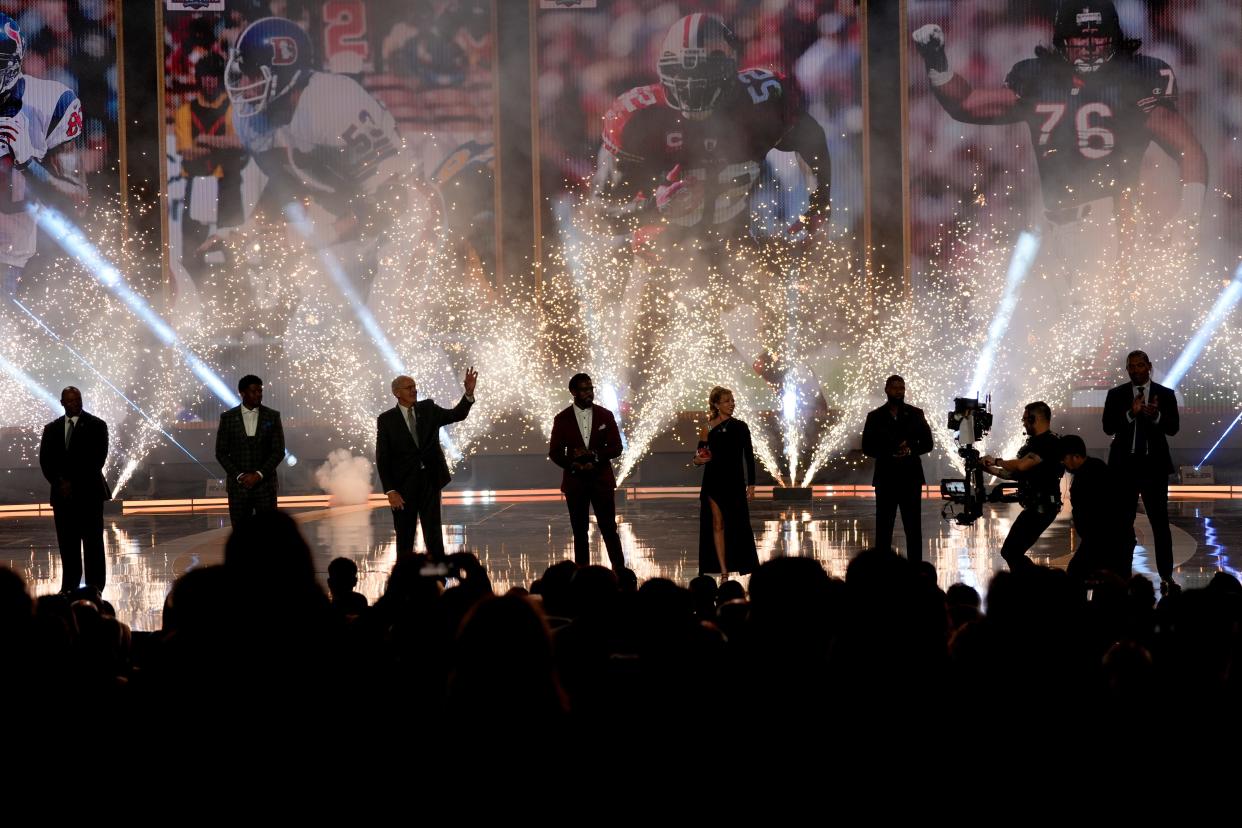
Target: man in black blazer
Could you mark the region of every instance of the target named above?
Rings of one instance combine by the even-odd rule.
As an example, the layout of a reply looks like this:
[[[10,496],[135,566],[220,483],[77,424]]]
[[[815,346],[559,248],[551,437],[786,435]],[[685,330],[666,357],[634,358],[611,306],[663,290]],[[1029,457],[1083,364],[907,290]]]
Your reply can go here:
[[[242,404],[222,413],[217,432],[215,456],[225,471],[231,524],[235,527],[258,513],[276,511],[278,492],[277,468],[285,455],[285,441],[279,412],[262,405],[263,381],[255,375],[245,375],[238,383]]]
[[[904,403],[905,386],[903,377],[895,375],[888,378],[885,386],[886,404],[870,412],[866,419],[862,439],[863,452],[876,460],[873,482],[876,496],[876,548],[891,549],[896,513],[900,509],[907,542],[907,558],[915,563],[922,560],[921,508],[922,490],[925,478],[919,457],[931,451],[933,444],[932,433],[922,410]]]
[[[106,583],[106,570],[103,531],[103,503],[111,498],[111,492],[102,472],[108,452],[108,432],[106,422],[82,410],[81,392],[71,385],[62,391],[61,400],[66,414],[45,426],[42,435],[39,456],[42,473],[51,485],[50,501],[52,506],[63,572],[61,593],[69,593],[77,590],[82,579],[84,559],[87,586],[101,593]]]
[[[594,404],[593,382],[586,373],[578,373],[570,380],[569,387],[574,403],[555,416],[550,442],[549,459],[563,469],[561,490],[565,496],[574,537],[575,561],[581,566],[590,565],[589,510],[594,507],[599,529],[613,569],[618,572],[626,566],[615,519],[615,494],[616,483],[611,461],[622,454],[621,437],[615,418],[609,410]]]
[[[1174,391],[1151,380],[1151,363],[1144,351],[1136,350],[1127,355],[1127,371],[1132,381],[1109,390],[1104,406],[1102,424],[1104,432],[1113,437],[1107,464],[1115,471],[1119,484],[1127,487],[1121,497],[1124,524],[1132,529],[1139,497],[1143,499],[1144,508],[1152,527],[1157,567],[1163,594],[1179,589],[1173,580],[1172,539],[1168,521],[1168,478],[1174,471],[1167,438],[1176,434],[1181,426]]]
[[[382,485],[393,513],[398,558],[413,554],[417,525],[421,520],[428,557],[437,560],[445,558],[441,530],[441,490],[452,480],[439,440],[440,427],[466,419],[473,402],[478,373],[471,366],[465,375],[463,397],[453,409],[440,408],[430,399],[418,401],[416,381],[402,374],[392,381],[392,391],[397,400],[397,406],[382,413],[377,419],[376,463]]]

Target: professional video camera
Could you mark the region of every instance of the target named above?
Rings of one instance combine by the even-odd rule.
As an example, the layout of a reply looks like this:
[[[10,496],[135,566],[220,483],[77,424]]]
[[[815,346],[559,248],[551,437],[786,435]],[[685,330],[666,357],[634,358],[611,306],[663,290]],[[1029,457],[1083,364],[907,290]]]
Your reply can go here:
[[[964,462],[964,478],[941,479],[941,497],[948,502],[942,511],[942,518],[955,520],[959,525],[969,525],[982,516],[984,503],[1009,499],[1004,483],[994,489],[991,496],[987,495],[983,483],[983,470],[980,451],[973,445],[982,440],[991,429],[994,417],[990,411],[990,394],[981,405],[978,398],[954,398],[954,411],[948,413],[947,427],[957,433],[958,453]],[[951,510],[954,503],[963,507],[962,511],[955,513]]]
[[[990,403],[990,394],[982,405],[977,398],[954,398],[954,411],[948,413],[947,427],[958,434],[958,442],[965,447],[982,440],[991,429],[993,422],[993,414],[989,411]]]

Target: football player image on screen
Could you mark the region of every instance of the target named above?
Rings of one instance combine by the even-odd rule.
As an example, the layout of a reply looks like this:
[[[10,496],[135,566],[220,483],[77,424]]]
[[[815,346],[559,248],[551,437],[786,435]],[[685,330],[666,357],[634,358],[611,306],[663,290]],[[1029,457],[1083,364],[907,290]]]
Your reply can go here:
[[[241,32],[232,51],[225,73],[225,86],[231,101],[235,130],[242,143],[267,178],[255,211],[261,222],[281,215],[289,205],[311,200],[330,220],[316,223],[314,245],[342,250],[339,257],[365,298],[388,229],[416,175],[390,112],[351,77],[316,70],[311,42],[304,30],[291,20],[269,17],[254,21]],[[254,220],[242,233],[253,230]]]
[[[22,65],[26,47],[16,21],[0,12],[0,267],[5,295],[16,296],[25,267],[36,251],[36,221],[27,206],[42,201],[77,210],[85,205],[87,191],[76,147],[83,130],[83,114],[79,97],[63,83],[24,74]]]
[[[949,66],[943,29],[931,23],[913,32],[914,43],[924,61],[934,96],[954,120],[977,124],[1027,123],[1036,155],[1046,216],[1053,226],[1076,222],[1092,214],[1092,204],[1105,199],[1123,234],[1135,212],[1142,156],[1154,141],[1178,164],[1183,187],[1179,209],[1157,232],[1189,242],[1196,236],[1207,183],[1207,158],[1193,130],[1177,109],[1178,87],[1174,71],[1165,61],[1140,53],[1141,42],[1124,36],[1115,6],[1108,0],[1076,0],[1062,3],[1055,16],[1051,49],[1037,46],[1035,56],[1015,63],[1001,87],[977,89]]]
[[[429,178],[439,192],[445,230],[459,259],[469,264],[476,260],[485,274],[495,274],[495,150],[491,143],[470,140],[456,147],[435,167]]]
[[[827,233],[830,211],[831,167],[825,131],[809,113],[793,82],[774,70],[738,67],[739,40],[719,17],[698,12],[677,20],[663,38],[656,67],[659,82],[630,89],[617,98],[604,116],[603,137],[591,189],[591,208],[605,232],[628,234],[633,247],[647,260],[699,275],[716,266],[730,273],[748,268],[735,258],[769,239],[752,234],[753,197],[764,176],[769,151],[793,152],[804,166],[809,196],[806,205],[786,222],[775,238],[808,240]],[[761,311],[749,306],[757,297],[740,296],[720,321],[737,354],[772,385],[779,385],[782,370],[761,327]],[[623,348],[634,330],[634,303],[623,303],[618,339]],[[636,295],[647,275],[640,268],[627,291]]]
[[[814,178],[809,206],[789,230],[816,230],[830,218],[830,165],[826,138],[822,127],[808,114],[799,94],[788,79],[774,70],[752,68],[738,71],[738,39],[719,17],[698,12],[679,19],[664,37],[657,64],[659,82],[634,88],[619,96],[605,115],[604,133],[592,190],[596,208],[613,230],[624,232],[655,225],[668,225],[680,237],[693,235],[735,238],[747,236],[751,218],[750,199],[760,180],[763,162],[771,149],[796,153]]]

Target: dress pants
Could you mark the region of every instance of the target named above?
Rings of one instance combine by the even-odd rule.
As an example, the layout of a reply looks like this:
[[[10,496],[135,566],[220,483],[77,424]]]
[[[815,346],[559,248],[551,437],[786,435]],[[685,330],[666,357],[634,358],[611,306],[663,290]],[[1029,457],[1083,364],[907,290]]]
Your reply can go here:
[[[624,568],[625,563],[615,519],[615,490],[610,488],[606,491],[593,489],[565,494],[574,538],[575,562],[580,566],[590,565],[590,534],[589,509],[594,508],[597,522],[612,567],[616,572]]]
[[[62,565],[62,591],[69,592],[78,589],[83,575],[83,559],[85,563],[86,585],[102,592],[106,582],[106,566],[103,533],[103,500],[96,498],[84,501],[71,498],[54,505],[54,519]]]
[[[892,548],[892,539],[896,516],[899,508],[907,542],[907,558],[914,563],[922,560],[923,544],[921,529],[921,512],[922,484],[915,480],[889,483],[877,483],[875,487],[876,503],[876,547],[887,550]]]
[[[413,555],[418,521],[421,521],[426,551],[429,558],[441,561],[445,556],[441,527],[441,488],[434,482],[424,476],[408,489],[400,492],[405,501],[404,509],[392,511],[396,533],[396,550],[398,558]]]
[[[1135,470],[1121,477],[1131,489],[1123,495],[1122,504],[1126,511],[1122,518],[1124,525],[1132,530],[1140,496],[1152,530],[1157,569],[1161,580],[1172,581],[1173,571],[1172,539],[1168,516],[1168,475],[1146,470]]]
[[[232,527],[237,527],[255,515],[265,512],[271,512],[277,510],[277,494],[275,490],[265,489],[257,492],[252,489],[239,492],[230,492],[228,499],[230,519]]]

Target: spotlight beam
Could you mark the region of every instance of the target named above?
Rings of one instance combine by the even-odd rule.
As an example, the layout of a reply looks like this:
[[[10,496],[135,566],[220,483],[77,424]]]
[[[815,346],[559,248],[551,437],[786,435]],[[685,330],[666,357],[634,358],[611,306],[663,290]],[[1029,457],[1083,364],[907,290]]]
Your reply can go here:
[[[1222,292],[1195,334],[1182,351],[1164,381],[1170,388],[1176,388],[1210,341],[1221,324],[1242,297],[1242,265],[1238,266],[1231,281]]]
[[[1199,462],[1195,467],[1196,470],[1200,469],[1207,461],[1215,451],[1238,424],[1242,419],[1242,412],[1240,412]]]
[[[184,344],[169,324],[148,304],[146,300],[126,283],[118,268],[105,258],[78,227],[58,210],[45,204],[28,203],[26,209],[45,232],[65,251],[88,270],[98,282],[121,300],[165,345],[178,353],[194,374],[223,402],[231,408],[240,405],[241,399],[221,378]],[[296,456],[285,452],[290,465],[296,464]]]
[[[29,203],[26,209],[57,244],[88,270],[97,281],[124,302],[135,315],[148,326],[165,345],[177,351],[193,372],[216,396],[231,407],[240,404],[240,399],[219,376],[214,373],[199,357],[190,351],[167,322],[151,308],[147,301],[127,284],[119,270],[98,251],[79,228],[60,212],[46,205]]]
[[[1040,236],[1024,230],[1017,240],[1008,268],[1005,287],[1000,304],[990,324],[987,340],[979,356],[968,390],[982,394],[989,379],[994,361],[994,356],[1008,328],[1018,301],[1018,291],[1032,267],[1041,245]]]
[[[0,355],[0,369],[2,369],[25,387],[30,393],[48,406],[52,411],[60,413],[61,405],[58,398],[18,367],[12,363],[2,355]]]
[[[285,206],[285,214],[295,228],[315,250],[331,280],[349,303],[351,309],[369,335],[391,370],[401,374],[404,370],[404,365],[381,327],[358,293],[335,254],[325,245],[316,240],[314,225],[301,205],[295,202]]]
[[[327,274],[346,300],[355,316],[370,336],[372,341],[391,370],[397,374],[405,373],[405,367],[390,340],[355,288],[337,257],[327,246],[320,243],[316,238],[314,225],[301,204],[292,201],[284,209],[285,215],[297,230],[316,252]],[[462,454],[445,430],[441,428],[438,436],[442,445],[454,462],[460,461]],[[289,465],[297,463],[295,457]]]
[[[129,398],[112,382],[70,344],[57,334],[40,318],[15,297],[10,297],[14,303],[51,337],[69,351],[72,355],[111,389],[150,425],[194,462],[210,474],[215,475],[204,464],[179,442],[145,411]]]

